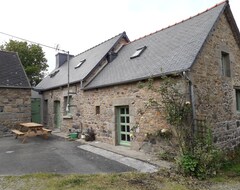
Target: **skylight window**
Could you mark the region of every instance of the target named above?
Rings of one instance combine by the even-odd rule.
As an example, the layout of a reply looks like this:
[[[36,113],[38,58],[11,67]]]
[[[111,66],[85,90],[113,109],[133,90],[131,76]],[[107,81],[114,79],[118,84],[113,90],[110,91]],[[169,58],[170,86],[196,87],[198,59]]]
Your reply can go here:
[[[49,75],[50,77],[51,78],[52,78],[60,71],[58,70],[55,71]]]
[[[142,47],[137,49],[135,52],[130,58],[131,59],[135,58],[140,56],[147,47],[145,46]]]
[[[80,61],[74,68],[76,69],[80,67],[86,60],[87,59],[84,59]]]

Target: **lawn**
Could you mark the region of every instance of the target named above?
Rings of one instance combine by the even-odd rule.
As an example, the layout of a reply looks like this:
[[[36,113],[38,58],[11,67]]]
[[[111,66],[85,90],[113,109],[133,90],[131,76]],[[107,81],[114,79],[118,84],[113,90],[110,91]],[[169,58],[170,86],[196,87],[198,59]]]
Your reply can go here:
[[[47,174],[43,174],[39,174],[27,175],[22,176],[0,177],[0,189],[28,190],[67,190],[65,189],[74,190],[80,189],[89,190],[107,190],[105,189],[114,190],[137,190],[135,189],[148,190],[161,189],[165,190],[186,189],[184,186],[178,183],[168,181],[167,178],[156,173],[154,174],[131,173],[111,174],[82,175],[69,175]]]
[[[0,177],[0,189],[9,190],[77,190],[81,189],[86,190],[191,190],[198,190],[211,189],[226,190],[231,187],[231,189],[237,190],[240,186],[240,177],[236,175],[229,177],[222,174],[211,179],[202,181],[189,177],[184,177],[180,175],[166,171],[161,171],[152,174],[136,173],[104,174],[88,175],[75,175],[44,174],[42,173],[29,175],[19,176],[12,176]]]

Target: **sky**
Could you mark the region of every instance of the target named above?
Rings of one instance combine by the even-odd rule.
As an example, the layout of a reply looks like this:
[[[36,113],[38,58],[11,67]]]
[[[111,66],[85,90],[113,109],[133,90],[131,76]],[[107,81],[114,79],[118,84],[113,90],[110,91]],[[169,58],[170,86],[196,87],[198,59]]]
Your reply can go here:
[[[218,3],[222,2],[222,0],[20,0],[2,0],[1,5],[0,18],[1,16],[0,44],[3,44],[11,39],[14,40],[20,40],[1,33],[5,33],[52,47],[58,46],[61,50],[69,51],[71,55],[76,55],[125,31],[131,41],[139,38],[161,29],[169,26],[202,12]],[[54,49],[42,47],[49,64],[48,72],[51,72],[55,67],[55,56],[58,52]],[[240,0],[229,0],[230,6],[237,24],[240,28]]]

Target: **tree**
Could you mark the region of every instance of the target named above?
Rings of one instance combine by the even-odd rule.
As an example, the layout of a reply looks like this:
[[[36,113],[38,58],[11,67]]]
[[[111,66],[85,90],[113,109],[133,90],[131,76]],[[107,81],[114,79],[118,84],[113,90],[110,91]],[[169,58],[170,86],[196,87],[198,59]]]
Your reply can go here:
[[[3,50],[17,52],[22,63],[26,73],[31,85],[35,86],[42,80],[44,76],[44,72],[47,71],[47,67],[48,67],[47,63],[47,59],[45,58],[45,54],[42,49],[39,45],[32,44],[28,44],[27,42],[18,41],[14,40],[9,40],[11,41],[7,42],[3,45],[1,45],[0,49]]]

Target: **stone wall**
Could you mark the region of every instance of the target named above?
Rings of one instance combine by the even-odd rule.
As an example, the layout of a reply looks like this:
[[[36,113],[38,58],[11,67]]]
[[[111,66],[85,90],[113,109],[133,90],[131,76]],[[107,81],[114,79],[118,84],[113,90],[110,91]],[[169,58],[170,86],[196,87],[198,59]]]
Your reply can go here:
[[[240,114],[236,110],[235,86],[240,86],[240,50],[238,45],[235,40],[232,32],[224,14],[220,18],[215,28],[207,40],[202,52],[200,54],[195,65],[191,68],[191,77],[193,82],[196,101],[196,114],[198,119],[208,121],[213,130],[214,138],[216,144],[223,148],[232,148],[240,143],[240,128],[237,124],[240,118]],[[230,59],[231,77],[222,76],[222,68],[221,55],[223,51],[229,53]]]
[[[72,112],[72,119],[64,119],[63,97],[67,94],[67,88],[63,88],[46,92],[44,94],[44,99],[48,99],[49,104],[48,105],[49,109],[48,113],[49,117],[49,127],[54,127],[54,114],[53,105],[55,100],[59,100],[61,102],[62,118],[62,123],[61,130],[66,131],[74,125],[79,125],[82,129],[93,128],[96,133],[97,140],[111,144],[116,145],[118,144],[116,124],[116,109],[120,106],[129,106],[130,122],[130,128],[135,128],[131,143],[131,149],[140,149],[145,139],[147,133],[154,133],[163,128],[169,128],[164,118],[164,114],[157,109],[150,109],[145,106],[150,98],[160,101],[161,99],[158,93],[156,93],[146,88],[139,88],[137,83],[131,83],[133,84],[128,84],[84,91],[80,90],[79,85],[70,87],[77,93],[72,96],[73,100],[72,104],[74,105]],[[155,87],[161,85],[161,80],[156,79],[154,82]],[[101,109],[99,114],[96,113],[96,106]],[[178,81],[184,85],[186,85],[185,80],[180,80]]]
[[[130,122],[130,128],[136,127],[135,136],[132,142],[132,146],[135,146],[139,148],[140,144],[138,143],[143,141],[146,133],[150,133],[162,128],[166,128],[166,124],[161,117],[161,113],[157,110],[147,109],[145,105],[151,97],[152,98],[159,99],[158,95],[148,90],[144,89],[139,89],[136,84],[129,84],[127,85],[122,85],[100,89],[95,90],[85,91],[83,95],[85,102],[83,105],[83,113],[84,117],[83,124],[87,127],[91,127],[96,130],[97,138],[101,141],[116,145],[117,143],[116,115],[116,108],[120,106],[129,106]],[[100,114],[95,114],[96,106],[100,106]]]
[[[214,131],[214,142],[218,144],[218,146],[223,147],[233,148],[239,144],[240,142],[240,121],[238,120],[231,120],[233,121],[228,121],[217,123],[215,128]]]
[[[14,128],[15,127],[21,122],[30,122],[31,120],[31,89],[25,89],[5,88],[0,88],[0,125],[10,128]]]
[[[66,87],[62,87],[64,88],[59,88],[57,89],[44,92],[42,100],[45,102],[47,102],[47,106],[44,102],[43,104],[43,110],[47,110],[47,113],[47,118],[45,114],[46,114],[46,113],[43,113],[43,124],[44,122],[45,127],[54,128],[56,128],[55,121],[54,103],[55,101],[59,101],[60,103],[60,121],[61,119],[60,129],[61,131],[66,132],[71,128],[74,123],[73,121],[73,117],[71,116],[67,116],[66,111],[66,103],[64,99],[65,98],[67,97],[68,91]],[[72,96],[76,97],[75,93],[77,93],[77,86],[79,85],[75,84],[77,85],[72,85],[70,88],[70,92],[75,94],[70,96],[74,97]],[[71,107],[72,113],[72,115],[76,115],[77,111],[76,113],[75,105]],[[82,98],[80,97],[78,96],[78,98]],[[73,98],[74,100],[77,98]]]

